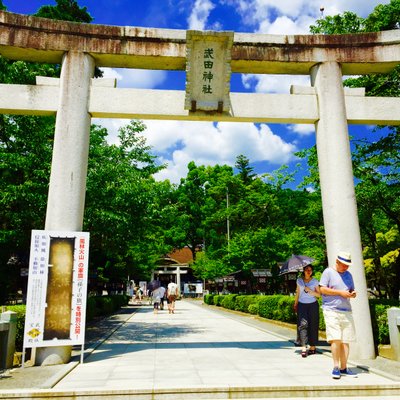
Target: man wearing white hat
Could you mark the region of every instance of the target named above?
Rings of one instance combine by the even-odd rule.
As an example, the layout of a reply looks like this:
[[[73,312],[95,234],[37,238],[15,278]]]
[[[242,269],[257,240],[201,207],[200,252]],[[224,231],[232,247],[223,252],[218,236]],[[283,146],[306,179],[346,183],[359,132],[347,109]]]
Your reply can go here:
[[[356,373],[347,368],[347,361],[349,354],[349,343],[355,341],[355,331],[350,299],[356,297],[353,278],[348,269],[351,264],[351,254],[343,251],[338,253],[334,267],[325,269],[320,280],[320,291],[322,295],[322,307],[325,321],[327,341],[331,344],[331,350],[334,366],[332,373],[333,379],[339,379],[343,376],[348,376],[357,377]]]

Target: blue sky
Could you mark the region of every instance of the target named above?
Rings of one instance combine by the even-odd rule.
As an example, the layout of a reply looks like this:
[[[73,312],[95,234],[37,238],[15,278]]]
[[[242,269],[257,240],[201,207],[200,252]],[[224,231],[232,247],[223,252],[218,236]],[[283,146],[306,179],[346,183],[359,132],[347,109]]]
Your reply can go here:
[[[349,10],[365,18],[377,4],[389,4],[388,0],[202,0],[77,0],[80,6],[85,7],[94,19],[93,23],[98,24],[176,29],[221,30],[231,30],[238,32],[276,34],[308,34],[310,26],[321,16],[320,7],[324,8],[323,15],[334,15]],[[155,121],[145,120],[147,128],[144,135],[161,163],[167,163],[168,167],[157,175],[156,179],[167,179],[178,184],[180,178],[186,176],[188,162],[195,161],[197,165],[227,164],[233,166],[238,155],[243,154],[249,158],[257,173],[268,173],[287,163],[291,169],[299,162],[293,154],[298,150],[312,146],[315,142],[314,125],[294,125],[165,121]],[[179,72],[115,69],[104,69],[104,76],[118,78],[117,87],[168,89],[185,90],[185,73]],[[278,93],[288,93],[291,85],[310,85],[309,78],[305,76],[263,75],[251,75],[233,74],[231,82],[231,92]],[[42,5],[56,5],[55,0],[2,0],[8,11],[24,14],[34,14]],[[118,128],[130,121],[113,119],[99,120],[92,121],[108,128],[110,144],[116,142]],[[372,127],[350,126],[350,134],[358,137],[371,134]]]

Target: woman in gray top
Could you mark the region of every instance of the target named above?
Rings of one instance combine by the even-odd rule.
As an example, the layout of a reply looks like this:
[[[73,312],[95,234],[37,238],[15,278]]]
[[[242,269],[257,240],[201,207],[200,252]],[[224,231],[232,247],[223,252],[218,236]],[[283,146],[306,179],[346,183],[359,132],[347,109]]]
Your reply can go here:
[[[297,279],[297,286],[294,306],[297,313],[297,327],[299,335],[300,343],[302,347],[301,353],[302,357],[307,357],[307,354],[316,354],[316,345],[318,341],[319,317],[319,308],[317,299],[320,295],[318,280],[312,277],[313,269],[311,265],[309,265],[304,268],[302,277]],[[307,353],[307,344],[310,346]]]

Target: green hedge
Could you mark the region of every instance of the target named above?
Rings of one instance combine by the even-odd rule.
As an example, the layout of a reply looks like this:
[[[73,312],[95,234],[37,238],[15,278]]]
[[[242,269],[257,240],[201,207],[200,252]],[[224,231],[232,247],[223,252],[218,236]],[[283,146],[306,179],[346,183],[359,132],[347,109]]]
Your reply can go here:
[[[105,316],[112,313],[128,303],[130,296],[124,295],[112,295],[108,296],[96,296],[87,298],[86,319],[87,322],[96,317]],[[6,310],[17,312],[17,321],[16,344],[16,351],[21,353],[23,346],[23,336],[25,320],[26,306],[24,305],[14,305],[10,306],[6,306]]]
[[[214,295],[213,298],[213,304],[217,306],[222,306],[222,301],[224,297],[223,295]]]
[[[259,315],[264,318],[276,320],[282,320],[282,318],[280,318],[281,311],[278,306],[279,305],[279,301],[284,297],[286,296],[283,295],[273,295],[269,296],[264,296],[259,302]]]
[[[203,300],[207,304],[220,306],[229,309],[245,312],[265,318],[295,324],[297,320],[297,316],[293,309],[294,301],[294,296],[278,295],[231,295],[206,295]],[[373,332],[375,345],[382,344],[390,344],[387,316],[387,309],[391,307],[400,307],[400,301],[392,300],[388,300],[370,299],[369,302],[371,314]],[[321,305],[319,311],[320,318],[319,325],[319,329],[325,331],[325,324]],[[318,298],[320,306],[322,300]]]
[[[372,324],[374,339],[375,344],[390,344],[389,331],[387,316],[387,309],[391,307],[400,307],[400,301],[394,300],[388,300],[370,299],[369,302]]]
[[[257,311],[258,309],[258,301],[263,297],[259,295],[240,295],[236,297],[235,302],[235,310],[245,312],[250,312],[249,307],[252,305],[256,306],[257,304]],[[257,313],[255,314],[258,314],[258,310]]]
[[[92,296],[87,299],[86,320],[89,321],[96,317],[109,315],[123,306],[128,304],[130,296],[126,295],[110,295],[108,296]]]
[[[239,295],[235,294],[228,294],[230,295],[223,296],[223,298],[221,302],[221,306],[224,308],[230,309],[231,310],[235,310],[235,303],[236,297]]]
[[[26,306],[24,305],[10,305],[5,307],[7,311],[12,311],[17,313],[17,319],[16,340],[15,345],[16,349],[21,349],[16,351],[22,351],[23,345],[23,338],[25,319],[26,310]]]
[[[203,299],[204,303],[209,305],[213,305],[214,304],[213,297],[214,299],[214,294],[206,294]]]

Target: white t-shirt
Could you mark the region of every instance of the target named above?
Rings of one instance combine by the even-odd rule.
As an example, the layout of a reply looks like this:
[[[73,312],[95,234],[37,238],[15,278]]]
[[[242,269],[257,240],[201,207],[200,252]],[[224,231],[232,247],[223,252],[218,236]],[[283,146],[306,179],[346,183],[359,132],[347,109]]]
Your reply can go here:
[[[168,295],[177,295],[177,286],[174,282],[170,282],[168,285]]]

